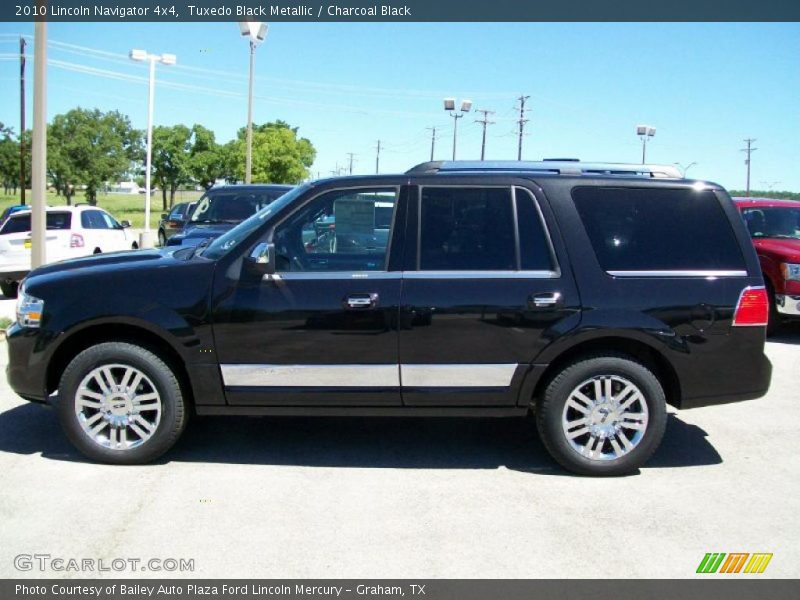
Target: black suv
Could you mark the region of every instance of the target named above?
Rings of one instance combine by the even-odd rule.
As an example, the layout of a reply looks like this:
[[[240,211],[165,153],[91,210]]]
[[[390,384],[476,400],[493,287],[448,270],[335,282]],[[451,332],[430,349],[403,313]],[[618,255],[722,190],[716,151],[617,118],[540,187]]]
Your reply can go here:
[[[55,402],[66,435],[86,456],[109,463],[142,463],[160,456],[177,441],[190,415],[524,416],[533,412],[541,437],[554,458],[566,468],[582,474],[609,475],[634,471],[652,455],[664,434],[667,403],[680,409],[761,397],[768,389],[772,367],[763,353],[768,305],[758,261],[743,223],[725,190],[714,184],[682,180],[672,168],[564,162],[516,163],[424,163],[403,175],[335,178],[301,185],[204,247],[154,250],[82,258],[35,269],[19,294],[18,321],[8,329],[8,378],[14,390],[27,400]]]

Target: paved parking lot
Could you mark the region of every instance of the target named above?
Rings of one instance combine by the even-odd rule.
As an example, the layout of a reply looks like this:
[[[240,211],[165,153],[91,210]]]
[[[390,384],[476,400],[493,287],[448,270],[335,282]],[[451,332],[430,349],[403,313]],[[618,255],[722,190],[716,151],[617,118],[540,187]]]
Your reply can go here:
[[[800,455],[796,447],[800,408],[800,327],[795,327],[767,345],[775,371],[770,395],[759,400],[671,414],[664,444],[646,468],[636,475],[612,480],[571,477],[549,460],[529,420],[291,419],[208,418],[195,420],[176,448],[159,464],[141,467],[110,467],[86,463],[64,439],[51,410],[21,401],[0,380],[0,577],[39,576],[14,570],[13,559],[18,554],[48,553],[55,558],[194,558],[196,571],[185,576],[230,577],[691,577],[705,552],[774,552],[764,577],[800,577]],[[44,576],[81,576],[49,571]],[[1,347],[0,367],[4,367],[6,348]]]

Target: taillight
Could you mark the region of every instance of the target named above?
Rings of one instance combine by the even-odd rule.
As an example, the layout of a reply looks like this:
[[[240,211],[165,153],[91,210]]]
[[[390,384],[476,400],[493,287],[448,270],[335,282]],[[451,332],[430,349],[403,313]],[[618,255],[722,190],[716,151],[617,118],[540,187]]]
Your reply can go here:
[[[167,227],[173,229],[177,229],[182,227],[182,226],[181,222],[172,220],[171,220],[167,222]]]
[[[767,325],[769,314],[769,301],[766,290],[763,286],[758,287],[748,287],[744,288],[739,298],[734,315],[733,326],[763,326]]]
[[[84,247],[84,239],[82,235],[72,233],[70,240],[70,247],[75,248]]]

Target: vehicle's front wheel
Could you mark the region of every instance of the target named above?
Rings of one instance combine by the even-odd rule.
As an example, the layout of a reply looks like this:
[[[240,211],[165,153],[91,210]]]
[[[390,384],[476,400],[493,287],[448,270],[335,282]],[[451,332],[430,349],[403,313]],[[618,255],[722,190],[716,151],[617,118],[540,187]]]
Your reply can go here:
[[[0,283],[0,290],[5,298],[9,299],[13,299],[17,298],[18,294],[19,282],[9,281]]]
[[[166,247],[167,241],[165,234],[162,230],[158,230],[158,236],[159,246],[163,248],[164,247]]]
[[[180,384],[172,368],[150,350],[130,343],[110,342],[93,346],[78,354],[70,363],[61,377],[59,388],[59,418],[68,438],[83,454],[97,461],[115,464],[142,464],[156,459],[173,446],[185,427],[188,415]]]
[[[602,476],[621,475],[634,471],[647,461],[661,442],[666,424],[666,402],[663,388],[658,379],[650,369],[629,357],[621,355],[588,356],[569,365],[550,381],[536,408],[536,419],[541,438],[551,455],[566,469],[580,474]]]

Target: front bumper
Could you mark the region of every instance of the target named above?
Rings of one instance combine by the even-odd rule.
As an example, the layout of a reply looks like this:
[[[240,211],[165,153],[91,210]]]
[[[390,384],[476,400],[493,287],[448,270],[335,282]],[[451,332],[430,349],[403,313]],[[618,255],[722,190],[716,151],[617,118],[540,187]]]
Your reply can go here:
[[[29,401],[45,402],[47,397],[45,380],[46,376],[46,360],[43,352],[37,352],[36,349],[40,342],[39,336],[40,330],[22,327],[16,321],[7,329],[8,362],[6,373],[10,387],[20,396]]]
[[[783,315],[795,317],[800,317],[800,296],[776,294],[775,299],[776,308],[779,313]]]

